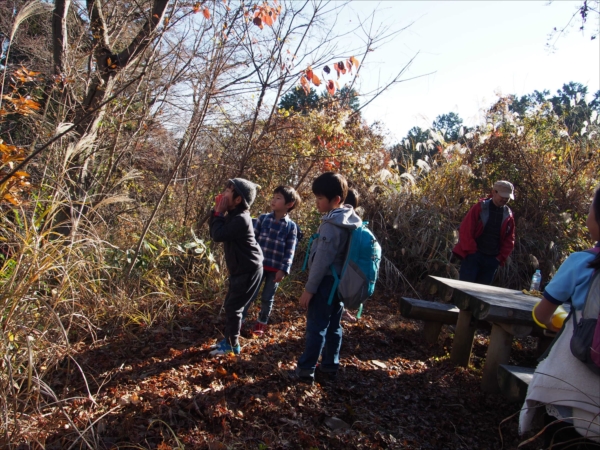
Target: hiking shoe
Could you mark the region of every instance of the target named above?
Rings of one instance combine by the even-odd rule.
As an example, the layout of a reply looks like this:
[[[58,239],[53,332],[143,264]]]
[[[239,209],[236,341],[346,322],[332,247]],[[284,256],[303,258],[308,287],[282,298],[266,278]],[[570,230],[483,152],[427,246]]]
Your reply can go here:
[[[232,354],[239,355],[241,351],[241,348],[239,344],[236,346],[231,346],[225,339],[210,347],[215,349],[208,353],[212,356],[225,355]]]
[[[266,332],[268,327],[267,324],[264,324],[258,321],[257,321],[254,326],[252,330],[252,333],[257,336],[263,336],[265,332]]]
[[[351,322],[357,322],[358,319],[353,315],[346,309],[345,308],[342,314],[341,320]]]
[[[317,364],[315,372],[315,374],[319,381],[330,382],[334,382],[337,380],[338,376],[338,371],[332,372],[326,372],[322,370],[321,369],[319,364]]]
[[[297,371],[298,370],[292,370],[287,372],[288,378],[292,381],[310,385],[311,386],[313,385],[314,381],[314,377],[310,376],[300,376]]]

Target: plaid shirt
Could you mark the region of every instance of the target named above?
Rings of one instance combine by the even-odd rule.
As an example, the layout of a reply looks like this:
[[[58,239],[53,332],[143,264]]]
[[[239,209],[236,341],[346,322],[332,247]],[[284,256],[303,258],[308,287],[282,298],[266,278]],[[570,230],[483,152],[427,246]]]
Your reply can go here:
[[[296,223],[289,219],[287,215],[277,221],[273,213],[260,215],[254,222],[254,230],[257,241],[262,250],[264,259],[263,266],[281,270],[289,274],[298,240],[302,238],[302,233]]]

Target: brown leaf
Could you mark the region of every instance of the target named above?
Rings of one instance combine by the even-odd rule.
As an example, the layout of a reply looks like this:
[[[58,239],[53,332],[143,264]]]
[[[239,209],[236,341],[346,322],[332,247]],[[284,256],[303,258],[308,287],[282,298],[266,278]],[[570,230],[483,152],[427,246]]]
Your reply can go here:
[[[309,65],[305,72],[306,77],[308,80],[312,80],[313,73],[311,65],[310,67]]]
[[[208,8],[204,8],[203,10],[203,14],[205,18],[206,19],[210,19],[210,16],[211,18],[210,12]]]
[[[328,80],[327,85],[327,90],[329,94],[333,96],[334,95],[336,90],[334,81],[332,80]]]
[[[308,95],[310,94],[310,90],[309,81],[305,76],[303,76],[300,78],[300,82],[307,96]]]

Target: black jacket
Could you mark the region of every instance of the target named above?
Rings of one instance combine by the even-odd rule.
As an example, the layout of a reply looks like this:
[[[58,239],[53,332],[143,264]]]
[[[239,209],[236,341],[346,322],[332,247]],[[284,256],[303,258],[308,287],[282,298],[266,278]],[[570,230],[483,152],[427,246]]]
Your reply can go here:
[[[240,275],[253,272],[262,267],[263,261],[263,256],[260,248],[255,239],[253,224],[248,210],[244,210],[237,208],[228,212],[226,216],[222,217],[212,214],[209,227],[211,239],[216,242],[224,242],[225,259],[229,272],[230,276]]]

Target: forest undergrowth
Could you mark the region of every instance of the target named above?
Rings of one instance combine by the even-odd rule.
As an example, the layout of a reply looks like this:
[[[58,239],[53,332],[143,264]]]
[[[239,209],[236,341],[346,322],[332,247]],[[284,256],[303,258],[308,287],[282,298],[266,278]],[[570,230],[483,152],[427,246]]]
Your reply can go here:
[[[336,381],[318,379],[313,387],[290,381],[287,374],[303,350],[304,314],[294,299],[278,296],[272,323],[264,337],[241,337],[242,353],[236,357],[210,357],[209,347],[220,338],[223,320],[218,300],[203,310],[187,306],[179,310],[174,323],[159,322],[150,327],[139,327],[98,339],[93,345],[79,347],[71,358],[63,360],[54,371],[42,395],[57,395],[68,400],[48,405],[37,414],[31,415],[22,435],[32,448],[60,449],[87,446],[94,448],[203,448],[212,449],[321,448],[344,449],[350,448],[481,449],[515,448],[519,441],[516,417],[499,426],[505,418],[519,410],[521,404],[509,403],[499,394],[485,394],[480,390],[481,373],[488,337],[484,330],[476,335],[471,367],[456,368],[449,360],[453,329],[445,327],[437,345],[426,345],[421,335],[421,324],[401,317],[397,299],[379,296],[367,303],[364,317],[357,323],[345,322],[340,374]],[[535,365],[535,338],[526,338],[514,342],[511,364]]]
[[[491,448],[512,448],[517,441],[515,422],[498,427],[518,406],[479,391],[480,373],[487,337],[478,335],[472,368],[457,369],[447,361],[453,333],[448,328],[437,346],[425,347],[416,324],[399,317],[398,296],[432,298],[427,275],[457,278],[459,264],[452,256],[459,224],[471,205],[489,193],[494,181],[505,178],[514,184],[516,197],[510,204],[516,219],[516,247],[494,283],[522,290],[538,267],[547,282],[570,253],[591,246],[584,222],[592,192],[600,182],[600,93],[590,100],[585,86],[570,82],[557,96],[499,97],[475,128],[456,130],[429,130],[420,141],[389,147],[387,130],[363,120],[361,109],[386,91],[358,93],[357,77],[366,76],[372,49],[393,41],[404,29],[376,28],[359,19],[354,30],[365,44],[350,56],[345,50],[345,33],[335,35],[332,23],[340,6],[329,2],[266,1],[255,4],[209,0],[195,3],[149,0],[133,3],[114,0],[87,2],[17,0],[0,3],[1,71],[0,94],[0,448],[254,448]],[[359,324],[346,324],[340,382],[307,388],[290,384],[284,376],[302,350],[304,318],[294,301],[302,291],[301,258],[321,219],[313,206],[312,180],[324,171],[340,171],[360,194],[360,213],[380,242],[384,253],[375,296]],[[299,243],[292,273],[280,286],[273,324],[264,339],[244,339],[240,358],[212,359],[206,351],[223,330],[220,308],[228,286],[222,246],[210,241],[207,223],[216,196],[231,177],[245,177],[261,185],[251,214],[267,213],[272,192],[279,185],[292,185],[303,199],[291,215],[307,237]],[[513,362],[534,365],[532,341],[515,341]],[[414,57],[385,86],[399,84]]]

